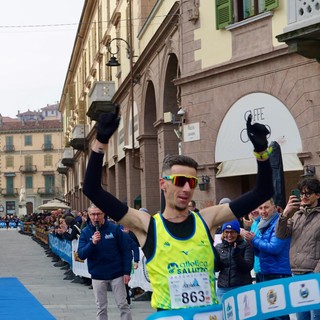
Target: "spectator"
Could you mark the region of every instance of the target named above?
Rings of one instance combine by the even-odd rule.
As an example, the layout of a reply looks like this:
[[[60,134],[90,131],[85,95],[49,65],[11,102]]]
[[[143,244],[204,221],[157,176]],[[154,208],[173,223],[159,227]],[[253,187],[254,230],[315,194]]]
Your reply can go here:
[[[10,219],[10,218],[7,214],[5,218],[6,227],[7,231],[9,229]]]
[[[110,138],[118,127],[120,120],[118,116],[119,107],[116,112],[102,114],[97,125],[97,139],[92,145],[92,149],[84,181],[83,192],[88,197],[99,207],[116,221],[130,228],[136,235],[147,259],[147,268],[153,290],[151,302],[152,307],[160,310],[185,308],[216,304],[217,302],[215,291],[214,266],[214,251],[210,233],[219,225],[242,216],[248,213],[273,195],[272,171],[268,159],[270,153],[266,136],[270,133],[265,126],[257,123],[252,126],[251,122],[252,118],[250,114],[247,123],[248,136],[255,148],[258,166],[257,184],[254,189],[229,203],[219,206],[212,206],[202,209],[200,213],[188,211],[188,204],[192,198],[198,182],[197,173],[198,164],[194,159],[182,155],[165,157],[159,183],[165,199],[165,207],[163,212],[152,215],[128,207],[101,187],[102,166],[105,148]],[[184,279],[189,281],[196,280],[197,269],[205,273],[199,289],[199,298],[195,302],[192,289],[183,288]],[[181,266],[186,265],[192,266],[195,264],[201,266],[200,268],[186,268],[184,273]],[[178,294],[173,297],[172,292],[173,286]]]
[[[245,215],[242,219],[243,227],[243,228],[248,231],[251,231],[251,227],[254,221],[255,221],[252,215],[252,211],[250,214],[249,212],[247,219]]]
[[[82,221],[80,227],[81,230],[88,225],[87,224],[87,223],[89,219],[88,215],[88,211],[86,210],[85,209],[82,213],[81,217]]]
[[[77,224],[76,219],[70,216],[66,216],[65,218],[65,222],[67,226],[68,230],[60,234],[62,238],[67,240],[71,241],[80,237],[80,233],[81,231],[78,225]]]
[[[214,234],[212,234],[213,240],[215,237],[215,235],[220,235],[222,232],[222,227],[223,226],[219,225],[214,232]],[[218,204],[220,205],[227,204],[231,202],[231,199],[230,199],[226,197],[221,199],[220,200]]]
[[[131,250],[129,249],[127,239],[118,225],[110,223],[106,220],[102,211],[94,206],[89,207],[89,215],[90,221],[86,227],[82,230],[79,241],[78,250],[78,255],[80,259],[87,260],[89,273],[91,273],[93,290],[98,310],[96,320],[104,320],[108,319],[107,310],[107,294],[108,284],[110,284],[112,289],[117,306],[120,311],[120,320],[132,320],[130,308],[126,300],[126,291],[125,284],[128,284],[130,278],[132,258]]]
[[[199,212],[199,209],[196,208],[196,204],[195,200],[191,200],[188,205],[188,207],[190,211]]]
[[[277,208],[272,199],[270,199],[257,208],[261,216],[261,220],[258,224],[258,233],[249,232],[245,232],[244,236],[247,241],[251,242],[259,257],[262,277],[262,280],[265,281],[282,278],[289,277],[291,276],[291,270],[289,260],[290,237],[283,240],[276,237],[275,230],[279,215]],[[287,320],[291,318],[287,315],[276,318],[278,319]]]
[[[276,235],[282,239],[287,239],[291,237],[290,250],[290,263],[293,276],[311,273],[320,273],[320,250],[319,246],[320,242],[320,207],[318,202],[320,197],[320,181],[314,177],[301,180],[298,184],[298,188],[300,191],[300,199],[297,199],[296,196],[290,196],[288,203],[280,217],[276,229]],[[297,313],[297,320],[320,320],[320,309]]]
[[[82,219],[82,212],[80,211],[74,211],[73,215],[74,215],[75,220],[74,222],[79,228],[81,225],[83,220]]]
[[[140,252],[139,245],[137,239],[133,233],[126,227],[122,226],[120,226],[121,230],[124,232],[125,236],[127,239],[129,248],[133,253],[133,267],[135,271],[138,268],[140,259]],[[131,304],[130,289],[128,284],[126,284],[127,300],[128,304]]]
[[[222,229],[222,243],[220,243],[215,246],[217,254],[217,257],[215,265],[215,272],[219,272],[217,284],[217,296],[220,303],[221,303],[223,294],[231,290],[240,286],[247,285],[252,283],[251,272],[254,262],[254,255],[252,247],[245,241],[240,234],[240,225],[237,219],[223,224]]]
[[[254,210],[250,214],[252,218],[254,220],[251,226],[251,227],[250,231],[256,234],[257,233],[259,232],[258,225],[260,221],[261,217],[258,209]],[[254,259],[254,263],[255,281],[258,283],[262,281],[262,277],[260,263],[259,257],[256,255],[255,255]]]

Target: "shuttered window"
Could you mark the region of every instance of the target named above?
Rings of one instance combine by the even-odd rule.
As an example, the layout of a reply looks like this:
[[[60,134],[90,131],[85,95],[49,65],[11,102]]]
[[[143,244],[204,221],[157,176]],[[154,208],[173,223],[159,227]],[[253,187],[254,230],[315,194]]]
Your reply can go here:
[[[222,29],[231,24],[237,22],[241,21],[253,16],[263,13],[263,12],[273,10],[279,6],[279,0],[216,0],[216,29]]]

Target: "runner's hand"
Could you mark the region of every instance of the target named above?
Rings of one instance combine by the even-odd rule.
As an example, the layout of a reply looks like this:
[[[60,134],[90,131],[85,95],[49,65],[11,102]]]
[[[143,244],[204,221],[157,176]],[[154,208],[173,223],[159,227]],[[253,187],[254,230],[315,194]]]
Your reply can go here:
[[[267,129],[265,125],[259,123],[251,124],[252,119],[252,115],[248,116],[246,127],[247,125],[247,130],[248,136],[252,143],[254,147],[254,151],[257,152],[261,152],[267,149],[268,147],[267,135],[270,134],[269,130]]]
[[[119,112],[120,106],[116,104],[116,108],[115,112],[111,112],[105,113],[100,114],[99,119],[97,123],[97,132],[96,139],[100,142],[104,144],[107,144],[109,140],[118,127],[120,122]]]

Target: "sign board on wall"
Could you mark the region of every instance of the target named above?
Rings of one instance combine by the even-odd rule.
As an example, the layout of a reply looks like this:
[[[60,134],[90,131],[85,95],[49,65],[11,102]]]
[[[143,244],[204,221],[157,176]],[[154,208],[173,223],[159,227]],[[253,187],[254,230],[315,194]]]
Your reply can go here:
[[[253,148],[247,134],[246,123],[248,116],[252,114],[253,123],[258,122],[266,125],[271,133],[268,137],[268,142],[277,141],[280,145],[283,157],[285,171],[296,170],[303,170],[302,165],[296,154],[302,151],[302,144],[299,130],[292,115],[284,104],[280,100],[269,94],[263,93],[252,93],[241,98],[230,108],[222,122],[218,133],[215,151],[215,162],[222,162],[217,177],[222,176],[228,176],[246,174],[251,174],[256,172],[256,166],[252,154]]]
[[[200,140],[200,127],[199,123],[193,123],[189,124],[183,125],[183,140],[184,142],[188,142]]]

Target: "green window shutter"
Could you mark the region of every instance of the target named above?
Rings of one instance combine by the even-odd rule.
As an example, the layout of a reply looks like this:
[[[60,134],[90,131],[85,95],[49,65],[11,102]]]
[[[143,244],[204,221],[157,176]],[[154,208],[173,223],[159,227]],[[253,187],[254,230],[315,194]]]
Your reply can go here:
[[[233,11],[232,0],[216,0],[216,27],[218,30],[223,28],[227,26],[233,22]]]
[[[279,5],[279,0],[265,0],[265,5],[266,11],[269,11],[274,9],[278,7]]]

